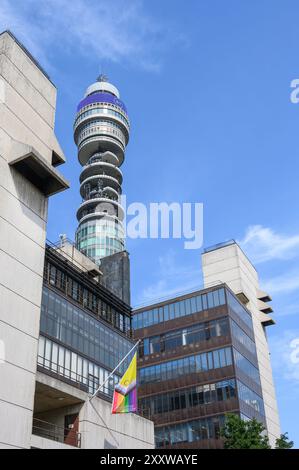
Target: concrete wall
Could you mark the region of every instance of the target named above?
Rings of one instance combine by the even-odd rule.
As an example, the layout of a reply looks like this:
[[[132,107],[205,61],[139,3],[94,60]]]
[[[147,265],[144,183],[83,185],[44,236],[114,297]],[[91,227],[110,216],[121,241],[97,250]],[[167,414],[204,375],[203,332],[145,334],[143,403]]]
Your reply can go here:
[[[88,394],[69,385],[61,381],[39,372],[36,379],[41,383],[48,386],[50,390],[59,390],[60,395],[72,396],[76,399],[83,402],[72,406],[62,407],[36,414],[37,418],[51,423],[64,428],[64,415],[79,413],[79,431],[81,434],[81,449],[107,449],[111,448],[124,449],[154,449],[154,427],[153,422],[149,420],[134,414],[122,414],[111,415],[111,403],[97,397],[94,398],[90,404],[88,401]]]
[[[15,142],[32,146],[51,164],[53,149],[59,147],[53,131],[56,99],[56,89],[23,49],[9,33],[2,33],[0,37],[0,337],[5,349],[5,362],[0,365],[0,448],[26,448],[30,447],[38,340],[47,214],[47,198],[23,176],[9,165],[12,158],[12,152]]]
[[[154,427],[152,422],[134,414],[121,414],[111,415],[111,404],[96,397],[92,402],[84,405],[81,410],[79,416],[80,422],[79,429],[81,433],[82,448],[89,449],[107,449],[111,448],[124,449],[150,449],[154,448]]]
[[[71,263],[82,271],[85,272],[93,273],[93,277],[99,280],[102,274],[97,264],[95,263],[89,258],[78,250],[71,242],[62,240],[61,245],[57,248],[57,252],[60,253],[68,259]]]
[[[69,450],[78,449],[75,447],[73,447],[66,444],[55,441],[38,436],[32,434],[31,439],[31,447],[37,449],[56,449],[62,450],[64,449]]]
[[[130,296],[130,262],[129,255],[127,251],[122,251],[106,257],[102,258],[100,268],[102,272],[101,283],[109,289],[116,295],[126,303],[130,305],[131,301]]]
[[[204,282],[207,286],[219,280],[226,283],[232,290],[236,294],[244,294],[249,301],[247,307],[252,313],[253,324],[261,382],[269,439],[272,446],[274,445],[276,439],[280,434],[280,428],[278,410],[272,373],[269,348],[267,340],[266,331],[261,322],[262,315],[258,308],[258,296],[259,286],[258,273],[238,245],[234,244],[202,254],[202,259]]]

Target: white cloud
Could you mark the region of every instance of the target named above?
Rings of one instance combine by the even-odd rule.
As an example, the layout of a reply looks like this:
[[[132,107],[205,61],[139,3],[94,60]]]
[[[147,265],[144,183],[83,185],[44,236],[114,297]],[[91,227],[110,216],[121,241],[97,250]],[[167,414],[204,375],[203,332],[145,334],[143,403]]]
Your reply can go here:
[[[299,330],[285,330],[282,334],[270,338],[271,361],[275,375],[286,380],[291,381],[294,385],[299,386]]]
[[[37,57],[44,62],[55,54],[55,49],[64,50],[72,55],[80,51],[87,59],[97,61],[100,68],[100,60],[131,63],[151,70],[158,70],[160,66],[160,59],[164,49],[181,40],[182,36],[173,34],[170,25],[153,18],[146,13],[143,0],[71,0],[1,0],[0,9],[0,29],[11,29]]]
[[[248,228],[243,239],[238,242],[250,259],[255,264],[276,259],[289,259],[299,254],[299,234],[291,235],[286,235],[275,232],[270,228],[259,225],[255,225]]]

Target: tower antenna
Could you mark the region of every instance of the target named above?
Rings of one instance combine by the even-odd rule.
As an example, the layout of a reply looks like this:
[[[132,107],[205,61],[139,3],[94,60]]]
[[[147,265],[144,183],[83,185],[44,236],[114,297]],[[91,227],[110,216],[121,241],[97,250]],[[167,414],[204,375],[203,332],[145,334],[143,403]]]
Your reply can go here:
[[[97,81],[100,82],[108,82],[108,77],[104,72],[103,65],[101,62],[100,69],[100,73],[98,77],[97,76]]]

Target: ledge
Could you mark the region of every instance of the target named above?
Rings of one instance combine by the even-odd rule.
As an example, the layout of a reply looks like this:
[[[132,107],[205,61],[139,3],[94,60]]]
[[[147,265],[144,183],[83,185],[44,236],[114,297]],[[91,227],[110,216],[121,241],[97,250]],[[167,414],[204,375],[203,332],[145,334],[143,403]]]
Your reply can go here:
[[[259,300],[258,301],[258,308],[261,312],[266,314],[273,313],[273,310],[271,306],[266,302]]]
[[[55,134],[53,134],[53,138],[52,149],[53,147],[52,154],[52,165],[55,167],[65,162],[66,159],[64,154],[57,139]]]
[[[268,326],[275,325],[275,321],[267,314],[260,312],[259,315],[259,319],[263,326],[267,327]]]
[[[35,186],[47,197],[51,196],[68,188],[69,188],[69,184],[61,174],[60,174],[32,147],[26,146],[26,153],[18,156],[8,163],[32,183]]]
[[[267,293],[259,289],[258,288],[257,294],[257,298],[261,301],[266,302],[268,302],[272,301],[272,300],[271,296]]]

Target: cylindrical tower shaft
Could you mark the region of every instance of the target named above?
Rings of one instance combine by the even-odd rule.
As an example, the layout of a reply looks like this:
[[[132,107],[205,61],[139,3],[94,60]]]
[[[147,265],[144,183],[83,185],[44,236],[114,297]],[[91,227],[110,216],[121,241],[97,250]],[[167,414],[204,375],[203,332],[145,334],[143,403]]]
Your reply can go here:
[[[124,232],[122,222],[124,215],[120,202],[122,175],[120,168],[124,160],[126,146],[128,142],[130,125],[125,105],[120,99],[118,90],[115,86],[109,83],[105,77],[101,75],[95,83],[88,87],[83,100],[79,103],[74,125],[74,137],[78,150],[78,159],[83,168],[80,177],[80,193],[82,197],[82,202],[77,212],[77,218],[79,223],[76,233],[76,245],[78,249],[99,264],[101,258],[124,250]]]

